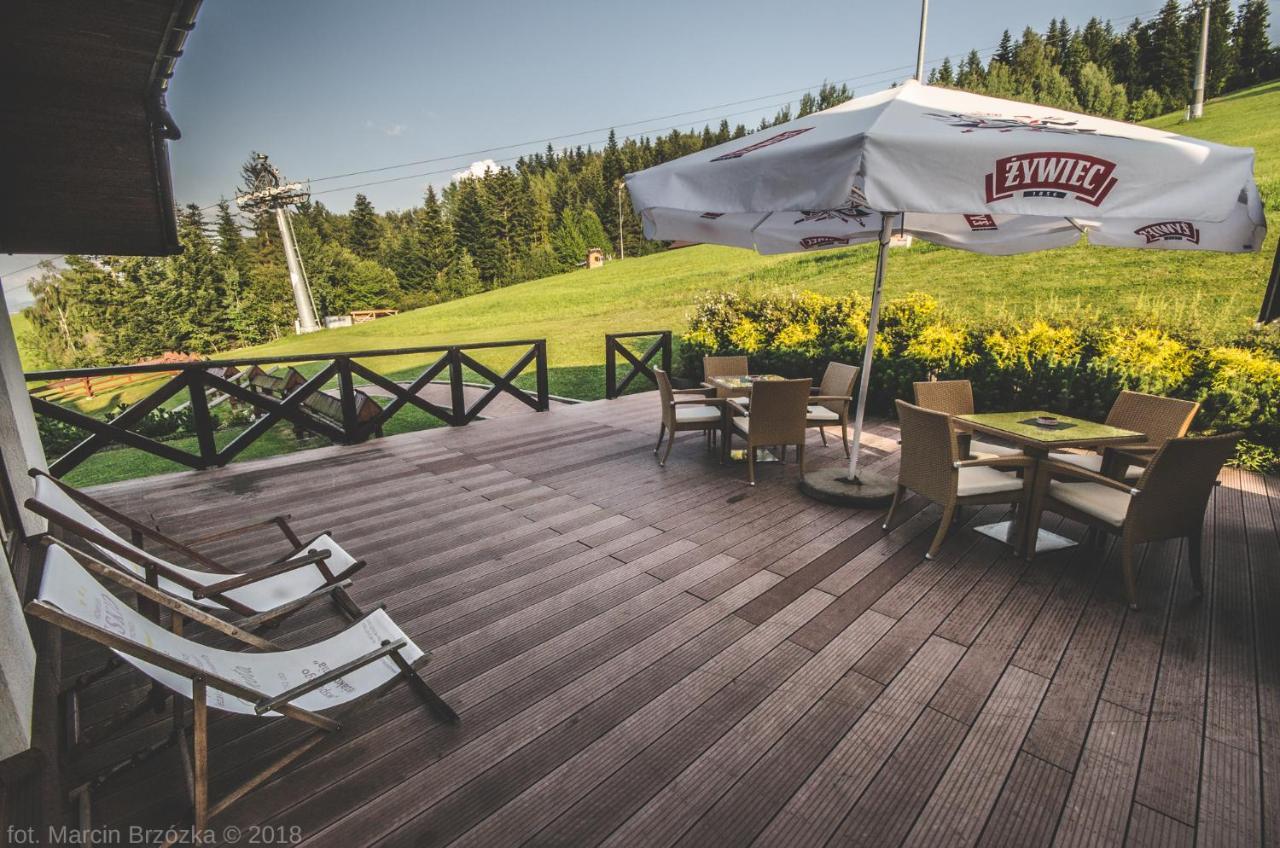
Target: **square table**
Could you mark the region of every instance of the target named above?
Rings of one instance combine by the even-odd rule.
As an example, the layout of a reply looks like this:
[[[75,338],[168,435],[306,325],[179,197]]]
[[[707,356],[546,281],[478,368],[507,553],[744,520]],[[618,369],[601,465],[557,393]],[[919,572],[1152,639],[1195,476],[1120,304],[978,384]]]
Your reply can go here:
[[[1026,485],[1036,486],[1038,479],[1041,459],[1047,458],[1051,451],[1069,448],[1094,448],[1146,442],[1147,438],[1143,433],[1040,410],[1016,412],[982,413],[955,416],[955,420],[976,431],[1000,437],[1018,446],[1025,455],[1035,460]],[[1036,553],[1073,546],[1076,542],[1041,528],[1035,541]],[[979,533],[1010,543],[1016,529],[1011,520],[975,527]],[[1056,418],[1062,427],[1052,428],[1030,422],[1045,415]],[[1028,513],[1020,518],[1029,523],[1030,517]]]

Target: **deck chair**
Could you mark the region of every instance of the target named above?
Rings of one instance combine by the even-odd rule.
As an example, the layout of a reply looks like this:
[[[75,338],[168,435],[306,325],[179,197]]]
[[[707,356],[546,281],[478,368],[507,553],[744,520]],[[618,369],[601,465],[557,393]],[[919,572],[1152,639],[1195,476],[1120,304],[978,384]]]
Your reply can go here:
[[[252,572],[237,572],[154,529],[116,511],[84,493],[57,480],[46,473],[33,469],[30,473],[35,481],[35,494],[25,502],[27,508],[80,539],[115,566],[184,601],[222,615],[233,614],[241,628],[252,630],[275,624],[314,601],[328,596],[350,621],[364,615],[346,591],[352,576],[366,564],[352,557],[325,532],[303,544],[282,516],[204,537],[194,543],[208,542],[263,527],[277,525],[290,543],[290,550],[283,556]],[[202,569],[182,567],[142,549],[147,538],[188,558]],[[89,508],[129,528],[131,537],[128,541],[90,514]]]
[[[248,792],[272,778],[341,725],[335,718],[319,714],[383,692],[404,679],[436,715],[457,722],[459,716],[427,685],[418,672],[429,658],[380,608],[369,613],[338,634],[304,647],[288,650],[229,651],[203,645],[182,636],[183,622],[194,621],[213,628],[254,650],[264,648],[262,639],[153,587],[129,573],[46,539],[47,548],[38,595],[26,607],[27,614],[102,645],[173,694],[171,737],[153,749],[177,744],[188,774],[196,830],[204,830],[209,820]],[[208,787],[208,713],[210,709],[256,717],[285,717],[315,728],[297,747],[280,756],[218,801],[210,801]],[[140,613],[106,588],[99,579],[113,582],[171,611],[173,626],[168,629]],[[192,715],[191,738],[188,742],[185,708],[189,701]]]

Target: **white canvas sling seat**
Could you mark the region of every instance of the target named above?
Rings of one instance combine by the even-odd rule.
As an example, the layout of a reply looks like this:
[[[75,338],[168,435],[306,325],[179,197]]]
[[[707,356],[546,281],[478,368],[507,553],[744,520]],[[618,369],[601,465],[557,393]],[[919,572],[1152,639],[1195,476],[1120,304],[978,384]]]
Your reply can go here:
[[[429,658],[382,609],[372,611],[333,636],[306,646],[290,649],[263,648],[264,640],[145,584],[135,576],[48,540],[38,595],[25,608],[30,615],[101,644],[154,681],[177,695],[173,705],[174,739],[182,749],[190,770],[196,827],[202,830],[208,818],[276,773],[341,725],[322,713],[376,695],[402,678],[441,717],[454,722],[459,716],[419,677],[418,668]],[[209,806],[207,782],[207,708],[258,717],[286,717],[309,724],[319,731],[228,794],[222,803]],[[181,627],[166,628],[134,609],[95,578],[108,579],[170,610],[176,622],[180,618],[203,623],[245,644],[251,650],[233,651],[204,645],[180,635]],[[193,704],[193,739],[188,753],[182,698]]]
[[[358,618],[363,613],[345,591],[352,575],[365,565],[340,547],[328,532],[295,546],[286,556],[248,573],[233,571],[190,548],[107,507],[96,500],[40,472],[34,472],[35,494],[25,505],[60,528],[78,536],[115,566],[144,579],[167,593],[204,608],[220,612],[229,611],[242,617],[241,626],[254,627],[280,620],[315,599],[329,595],[348,618]],[[196,569],[178,565],[141,547],[144,535],[218,571]],[[130,527],[134,532],[132,540],[124,538],[89,512],[86,504]]]

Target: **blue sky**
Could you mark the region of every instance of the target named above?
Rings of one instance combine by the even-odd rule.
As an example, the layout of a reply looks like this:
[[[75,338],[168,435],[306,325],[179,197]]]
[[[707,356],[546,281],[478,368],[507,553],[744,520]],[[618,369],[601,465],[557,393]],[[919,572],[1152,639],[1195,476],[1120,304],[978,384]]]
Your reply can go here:
[[[177,200],[205,205],[235,193],[240,164],[252,150],[267,152],[289,180],[312,179],[317,198],[335,210],[349,209],[358,183],[409,177],[362,188],[380,211],[417,204],[428,182],[442,185],[473,161],[513,159],[546,143],[477,151],[557,136],[555,146],[602,143],[608,127],[631,123],[620,134],[647,134],[727,119],[752,125],[784,104],[825,80],[847,81],[857,94],[871,93],[913,73],[919,6],[914,2],[767,2],[763,0],[621,3],[577,1],[432,3],[407,0],[218,0],[205,3],[178,67],[168,102],[184,136],[170,146]],[[986,58],[1006,26],[1016,34],[1027,24],[1043,31],[1051,17],[1066,12],[1073,26],[1096,14],[1124,26],[1135,16],[1148,17],[1159,8],[1160,0],[985,0],[931,0],[928,38],[930,66],[978,47]],[[11,310],[25,302],[22,269],[41,257],[0,255],[0,272]],[[425,159],[441,161],[367,175],[333,178],[340,174]]]

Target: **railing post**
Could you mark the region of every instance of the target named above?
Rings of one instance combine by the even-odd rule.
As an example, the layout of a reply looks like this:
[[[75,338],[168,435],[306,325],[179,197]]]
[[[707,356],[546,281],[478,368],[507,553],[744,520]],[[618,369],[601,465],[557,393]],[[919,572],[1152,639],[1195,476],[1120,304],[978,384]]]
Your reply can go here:
[[[349,357],[339,357],[334,360],[338,367],[339,391],[344,439],[347,444],[355,443],[357,436],[357,426],[354,387],[350,361]]]
[[[186,379],[195,430],[200,454],[200,468],[208,468],[217,464],[217,449],[214,437],[214,426],[208,405],[204,380],[204,371],[197,366],[186,370]]]
[[[615,349],[616,341],[613,335],[606,334],[605,339],[606,372],[605,377],[606,384],[605,388],[606,399],[614,399],[616,395],[616,354]]]
[[[449,349],[449,367],[452,411],[452,417],[451,426],[463,426],[466,422],[466,411],[465,394],[463,382],[463,370],[461,349],[455,346]]]
[[[548,375],[548,363],[546,345],[546,339],[536,342],[536,372],[537,396],[539,411],[548,411],[550,403]]]
[[[663,332],[662,363],[662,370],[669,375],[672,369],[672,358],[673,354],[672,343],[672,332],[668,330]]]

